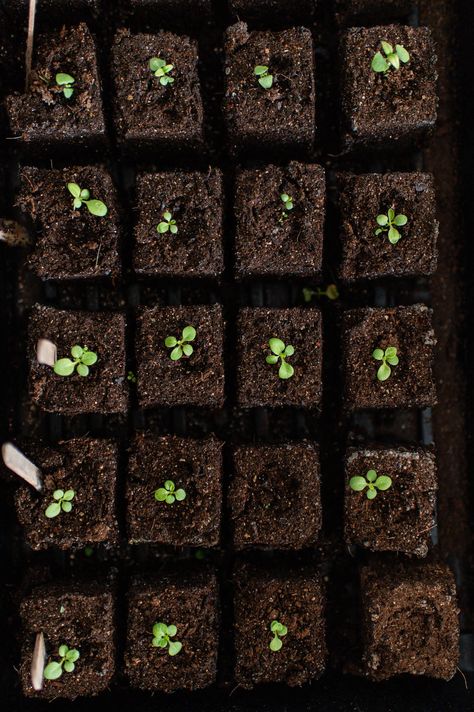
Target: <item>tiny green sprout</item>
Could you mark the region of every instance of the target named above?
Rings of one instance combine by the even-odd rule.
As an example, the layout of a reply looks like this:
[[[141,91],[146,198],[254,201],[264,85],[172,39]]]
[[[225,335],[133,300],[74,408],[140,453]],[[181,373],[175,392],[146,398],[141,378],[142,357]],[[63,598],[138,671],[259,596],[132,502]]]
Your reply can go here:
[[[80,656],[79,650],[73,648],[71,649],[66,645],[64,644],[59,646],[58,653],[60,660],[58,661],[51,661],[45,666],[43,674],[45,679],[50,680],[56,680],[62,676],[63,672],[72,673],[75,668],[75,664]]]
[[[286,193],[280,194],[280,198],[284,205],[285,209],[282,213],[280,219],[280,223],[282,223],[289,217],[288,212],[294,209],[294,205],[293,198]]]
[[[75,83],[75,79],[70,75],[66,73],[56,73],[55,80],[57,85],[62,88],[63,95],[67,99],[71,98],[74,92],[73,84]]]
[[[254,75],[258,78],[258,82],[263,89],[267,90],[271,88],[273,84],[273,75],[269,73],[269,67],[264,65],[256,65],[254,68]]]
[[[53,492],[53,502],[49,505],[45,511],[45,516],[51,519],[57,516],[63,511],[68,513],[73,509],[72,501],[75,496],[75,491],[71,489],[64,492],[61,488]]]
[[[196,337],[196,331],[194,327],[190,326],[186,326],[182,332],[182,338],[179,340],[172,336],[165,337],[165,346],[172,349],[170,356],[171,360],[177,361],[184,356],[189,357],[193,354],[193,347],[189,342],[193,341]]]
[[[378,476],[376,470],[368,470],[365,477],[359,476],[352,477],[349,482],[351,489],[357,492],[362,491],[367,487],[366,497],[370,500],[374,499],[377,495],[378,491],[384,491],[389,489],[392,485],[392,481],[390,477],[384,475]]]
[[[274,636],[269,645],[270,649],[274,652],[278,652],[282,648],[283,642],[280,638],[286,636],[288,631],[286,626],[285,626],[278,621],[274,619],[270,625],[270,630]]]
[[[285,360],[294,354],[294,347],[290,345],[286,346],[282,340],[278,338],[271,338],[268,343],[269,346],[272,353],[266,356],[266,362],[273,365],[281,361],[279,369],[279,377],[282,379],[290,379],[294,374],[294,368]]]
[[[339,292],[338,288],[336,284],[329,284],[326,289],[318,288],[316,290],[306,287],[302,289],[304,301],[307,303],[311,302],[313,297],[326,297],[330,300],[333,301],[339,298]]]
[[[178,227],[175,219],[173,219],[172,215],[169,211],[165,211],[162,215],[163,219],[157,226],[157,233],[163,234],[169,231],[172,234],[178,234]]]
[[[137,382],[137,378],[134,372],[132,371],[128,371],[127,376],[127,380],[130,382],[135,384]]]
[[[170,639],[177,635],[177,627],[174,625],[167,625],[164,623],[158,622],[153,625],[152,632],[153,634],[152,647],[168,648],[168,653],[171,657],[176,655],[182,650],[182,643],[178,641],[173,641]]]
[[[87,189],[81,189],[79,185],[71,182],[72,183],[67,183],[67,187],[74,199],[73,202],[73,207],[76,211],[81,208],[82,204],[85,204],[91,214],[98,217],[102,217],[106,215],[108,211],[107,206],[102,201],[95,199],[90,199],[90,191]]]
[[[89,367],[93,365],[97,362],[98,358],[97,354],[93,351],[89,351],[87,346],[82,347],[78,345],[74,345],[71,349],[71,354],[74,360],[67,358],[63,358],[56,361],[54,365],[54,372],[60,376],[71,376],[75,369],[80,376],[84,377],[88,376],[90,371]]]
[[[159,78],[160,84],[163,86],[174,83],[175,79],[170,74],[174,68],[174,64],[169,64],[164,60],[160,58],[154,57],[149,60],[149,66],[150,70],[154,73],[154,76]]]
[[[176,490],[174,481],[168,480],[164,482],[164,486],[157,489],[154,494],[156,500],[160,502],[165,502],[168,504],[172,504],[176,501],[183,501],[186,497],[186,493],[184,489],[180,488]]]
[[[405,64],[410,60],[410,56],[407,50],[402,45],[396,44],[394,50],[392,45],[385,41],[381,41],[381,44],[383,52],[379,51],[375,54],[372,60],[371,67],[374,72],[386,74],[392,68],[397,71],[400,67],[400,62]]]
[[[375,235],[379,235],[383,233],[387,232],[389,241],[393,245],[397,244],[401,237],[398,227],[402,227],[406,225],[409,219],[405,215],[401,214],[396,215],[394,210],[390,208],[386,214],[377,215],[376,222],[379,227],[375,230]]]
[[[390,346],[383,350],[379,348],[375,349],[372,354],[373,358],[377,361],[382,361],[382,362],[377,371],[377,377],[379,381],[384,381],[388,379],[392,373],[390,366],[395,366],[399,363],[399,359],[397,355],[397,348]]]

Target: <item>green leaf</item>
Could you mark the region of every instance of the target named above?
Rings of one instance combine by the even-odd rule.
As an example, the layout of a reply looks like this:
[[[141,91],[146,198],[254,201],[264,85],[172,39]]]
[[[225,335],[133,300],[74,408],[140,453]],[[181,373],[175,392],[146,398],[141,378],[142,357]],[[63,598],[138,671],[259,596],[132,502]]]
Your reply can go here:
[[[168,504],[173,504],[175,500],[175,496],[172,494],[167,494],[165,501]]]
[[[69,651],[69,649],[67,645],[64,644],[60,646],[58,650],[58,653],[60,657],[66,657]]]
[[[260,76],[268,72],[269,67],[264,65],[258,65],[254,67],[254,73],[256,76]]]
[[[168,222],[172,219],[172,215],[170,212],[166,211],[163,214],[163,216],[164,220]]]
[[[151,71],[156,72],[157,70],[165,65],[165,61],[161,59],[156,57],[152,57],[149,61],[149,67]]]
[[[186,498],[186,494],[184,489],[178,489],[177,491],[176,489],[175,496],[177,501],[182,501]]]
[[[286,346],[285,352],[284,352],[287,357],[294,355],[295,351],[293,346],[291,345],[287,345],[289,346]]]
[[[72,76],[66,73],[57,73],[55,77],[56,84],[60,86],[62,86],[68,84],[72,84],[76,81],[75,80]]]
[[[44,670],[43,674],[45,679],[50,680],[55,680],[60,678],[63,673],[62,666],[58,663],[53,661],[47,664]]]
[[[80,194],[80,198],[83,200],[88,200],[90,197],[90,191],[87,189],[82,189]]]
[[[382,349],[378,348],[377,348],[373,351],[372,355],[375,360],[382,360],[384,356],[384,353]]]
[[[75,198],[73,202],[73,205],[74,209],[80,209],[82,205],[82,200],[79,198]]]
[[[161,502],[165,500],[168,495],[168,493],[164,488],[160,488],[155,491],[154,495],[156,500]]]
[[[68,513],[72,510],[72,506],[71,502],[67,501],[63,501],[61,505],[62,510],[67,513]]]
[[[82,363],[88,366],[94,365],[97,361],[98,357],[96,353],[92,351],[86,351],[83,355],[81,361],[82,359]]]
[[[102,201],[93,199],[95,200],[89,200],[85,203],[90,213],[98,217],[102,217],[106,215],[108,211],[107,207]]]
[[[390,207],[387,214],[389,222],[391,222],[394,220],[395,214],[394,210],[391,208]]]
[[[171,348],[177,345],[177,343],[178,343],[176,338],[172,336],[165,338],[165,342],[164,342],[166,347]]]
[[[167,634],[167,628],[166,624],[159,622],[158,622],[154,624],[152,631],[154,636],[157,637],[161,637]]]
[[[382,382],[386,380],[390,377],[391,373],[391,369],[390,368],[386,363],[382,363],[377,372],[377,376],[378,380]]]
[[[162,86],[166,86],[169,84],[175,83],[174,82],[174,78],[170,76],[164,76],[160,78],[160,83]]]
[[[279,371],[279,377],[284,380],[291,378],[294,374],[294,369],[292,365],[284,361],[283,361],[280,366]]]
[[[386,41],[381,41],[381,45],[385,54],[388,55],[393,53],[393,48],[391,44]]]
[[[375,482],[375,485],[379,490],[383,491],[387,490],[391,487],[392,483],[392,481],[390,477],[386,476],[379,476]]]
[[[334,284],[329,284],[327,290],[326,290],[328,298],[331,300],[335,300],[338,299],[339,295],[339,291],[336,285]]]
[[[401,227],[407,224],[408,220],[407,216],[403,215],[404,214],[400,214],[396,216],[394,220],[394,224],[399,227]]]
[[[170,231],[172,234],[176,234],[178,233],[178,229],[177,225],[173,224],[171,224],[170,227]]]
[[[279,358],[277,355],[271,354],[266,357],[266,362],[269,364],[274,364],[278,363],[279,359]]]
[[[63,665],[66,672],[71,673],[74,671],[75,667],[74,662],[70,661],[71,660],[66,660]]]
[[[260,77],[258,81],[261,87],[267,90],[271,88],[273,83],[273,75],[270,74],[265,76]]]
[[[173,492],[175,488],[174,482],[170,480],[166,480],[164,484],[165,489],[169,492]]]
[[[64,496],[64,491],[61,489],[57,489],[59,490],[55,490],[53,494],[53,499],[57,501],[61,500]]]
[[[370,482],[375,482],[376,478],[377,478],[377,474],[375,470],[371,469],[372,470],[367,471],[366,476],[367,481]]]
[[[279,652],[277,651],[281,650],[283,644],[281,640],[277,637],[276,637],[271,640],[271,641],[269,645],[270,649],[274,652]]]
[[[181,650],[182,649],[182,645],[180,642],[176,641],[170,641],[169,647],[169,651],[168,651],[170,656],[174,656],[178,654]]]
[[[183,330],[182,335],[182,339],[186,341],[193,341],[196,337],[196,330],[191,326],[186,326]]]
[[[397,54],[396,53],[392,53],[387,56],[387,62],[397,70],[400,68],[400,60]]]
[[[368,489],[366,494],[367,498],[367,499],[371,500],[375,498],[377,495],[377,490],[373,489]]]
[[[397,348],[393,346],[390,346],[385,349],[385,356],[388,357],[392,357],[397,355]]]
[[[349,484],[350,488],[355,491],[360,491],[364,490],[367,485],[367,483],[364,477],[359,476],[355,476],[350,479]]]
[[[82,363],[79,363],[76,368],[77,368],[77,373],[82,377],[86,377],[88,376],[90,371],[88,366]]]
[[[183,356],[183,352],[181,346],[176,346],[172,351],[170,355],[171,360],[175,361],[179,360]]]
[[[387,215],[386,215],[380,214],[382,215],[378,215],[376,219],[377,224],[381,226],[386,226],[388,222],[388,218]]]
[[[392,356],[387,358],[387,362],[392,366],[394,366],[398,365],[399,361],[399,358],[396,356]]]
[[[72,97],[74,92],[74,89],[71,87],[65,87],[63,90],[63,95],[68,99]]]
[[[189,344],[184,344],[182,348],[183,348],[183,351],[184,355],[188,357],[192,355],[193,351],[193,346]]]
[[[383,56],[379,50],[374,56],[372,60],[371,67],[374,72],[378,73],[382,73],[386,72],[389,67],[387,60]]]
[[[63,358],[55,362],[54,367],[54,371],[57,375],[62,376],[70,376],[74,371],[75,366],[74,362],[67,358]]]
[[[84,352],[83,348],[78,345],[76,345],[71,348],[71,355],[76,359],[81,357],[82,356]]]
[[[45,516],[48,518],[53,518],[59,515],[61,511],[61,506],[58,502],[54,502],[49,505],[45,511]]]
[[[392,227],[389,230],[388,234],[388,238],[390,242],[390,243],[395,245],[400,240],[401,236],[399,232],[396,228]]]
[[[157,227],[157,231],[161,234],[162,234],[166,233],[169,229],[170,225],[166,222],[160,222]]]
[[[74,198],[79,198],[80,196],[81,190],[79,186],[75,183],[67,183],[67,187],[70,193],[72,194]]]
[[[170,637],[174,637],[177,633],[177,628],[174,624],[167,626],[167,633]]]
[[[280,195],[281,200],[285,203],[290,199],[289,195],[285,193],[284,193]]]
[[[410,56],[407,50],[401,45],[396,44],[395,48],[396,52],[399,58],[403,63],[407,63],[410,59]]]
[[[277,338],[271,338],[268,343],[269,346],[272,352],[278,356],[279,355],[283,352],[285,348],[285,344],[284,343],[281,339]]]
[[[166,638],[164,637],[153,638],[152,645],[155,647],[166,648],[168,644]]]

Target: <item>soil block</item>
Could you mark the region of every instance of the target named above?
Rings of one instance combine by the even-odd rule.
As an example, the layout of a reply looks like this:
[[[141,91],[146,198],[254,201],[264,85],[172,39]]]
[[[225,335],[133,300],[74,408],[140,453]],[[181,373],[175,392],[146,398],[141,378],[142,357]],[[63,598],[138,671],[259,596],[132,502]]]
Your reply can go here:
[[[228,137],[232,151],[270,147],[291,150],[312,148],[315,136],[315,97],[313,44],[310,30],[300,27],[277,32],[249,32],[245,23],[239,22],[227,29],[225,44],[225,60],[226,90],[224,102],[224,111]],[[255,66],[268,66],[273,79],[272,88],[266,89],[261,86],[254,72]]]
[[[418,304],[412,306],[388,308],[362,308],[346,311],[343,317],[342,340],[341,344],[343,367],[345,377],[344,404],[348,410],[371,408],[422,408],[436,405],[436,389],[432,369],[436,341],[432,324],[432,311],[424,305]],[[391,367],[391,375],[384,382],[378,379],[377,374],[382,362],[373,357],[374,349],[384,350],[389,347],[396,347],[399,364]]]
[[[349,282],[361,279],[372,279],[391,276],[408,276],[431,275],[437,270],[437,241],[439,224],[436,218],[436,203],[432,175],[418,173],[392,173],[394,174],[341,175],[339,202],[341,225],[342,260],[339,272],[341,279]],[[391,208],[396,216],[403,215],[408,219],[406,225],[395,228],[401,237],[393,245],[388,236],[390,225],[386,225],[384,231],[376,235],[376,231],[381,229],[377,222],[377,215],[387,215]]]
[[[179,171],[139,174],[137,181],[137,222],[134,232],[134,268],[136,273],[147,276],[191,278],[195,277],[218,278],[224,270],[223,245],[223,208],[224,198],[221,170],[209,169],[208,173]],[[163,215],[168,211],[172,217],[167,219],[176,221],[177,232],[173,233]],[[156,228],[162,224],[169,227],[166,232],[160,233]]]
[[[233,451],[233,477],[231,481],[228,500],[235,548],[242,549],[249,547],[272,547],[278,549],[300,549],[314,545],[318,541],[322,515],[321,510],[319,448],[311,443],[298,443],[279,446],[240,446]]]
[[[318,408],[320,404],[322,385],[322,321],[319,309],[313,308],[308,309],[296,308],[283,309],[269,308],[245,308],[240,311],[238,319],[238,374],[237,394],[239,405],[246,407],[271,406],[294,406],[310,408]],[[290,345],[294,347],[294,354],[286,360],[295,369],[292,377],[285,379],[279,377],[280,362],[270,365],[265,358],[270,355],[269,340],[275,338],[282,340],[286,347]]]
[[[169,436],[160,437],[147,434],[137,436],[130,447],[127,486],[127,514],[128,536],[130,543],[149,543],[182,546],[195,546],[211,547],[219,545],[222,504],[222,444],[214,438],[199,440]],[[159,488],[163,489],[166,481],[174,482],[175,490],[183,489],[186,495],[184,500],[169,502],[156,500],[155,493]]]
[[[20,150],[47,158],[52,150],[67,150],[79,154],[104,147],[106,139],[101,93],[101,86],[97,63],[95,43],[86,25],[82,23],[77,26],[40,34],[36,40],[30,86],[27,94],[15,93],[6,97],[6,106],[11,135],[20,138]],[[74,79],[72,96],[66,98],[63,85],[58,85],[56,75],[61,73],[69,75]]]
[[[256,169],[240,171],[237,176],[235,194],[236,238],[236,273],[239,278],[259,276],[264,277],[294,276],[314,279],[319,275],[322,265],[323,237],[325,210],[325,174],[322,166],[292,162],[286,168],[271,165]],[[281,195],[291,198],[292,209],[287,209]]]
[[[230,4],[230,8],[235,19],[252,22],[259,21],[273,21],[279,19],[290,22],[294,24],[298,22],[310,22],[313,16],[316,4],[316,0],[300,0],[296,3],[291,5],[285,0],[229,0]]]
[[[249,689],[260,683],[285,683],[291,686],[299,686],[321,676],[324,671],[326,654],[324,610],[324,593],[321,575],[313,569],[298,567],[287,568],[279,566],[271,567],[244,565],[236,569],[234,577],[235,594],[234,603],[236,667],[235,680],[241,687]],[[274,636],[270,629],[271,624],[275,619],[287,628],[287,634],[281,638],[282,646],[279,651],[272,651],[269,646]]]
[[[172,155],[179,149],[199,149],[203,143],[203,110],[197,66],[198,62],[197,42],[185,36],[179,36],[166,31],[155,34],[132,34],[127,30],[119,30],[112,46],[111,70],[115,86],[115,119],[118,136],[130,151],[157,151]],[[173,78],[174,82],[163,85],[148,65],[152,58],[159,58],[174,68],[162,80]]]
[[[35,305],[32,310],[29,322],[29,333],[28,356],[30,368],[30,397],[34,403],[44,410],[69,415],[84,413],[123,413],[127,411],[128,403],[128,384],[126,380],[125,341],[125,318],[123,314],[108,312],[79,312],[65,311],[39,305]],[[68,358],[72,359],[71,350],[74,345],[86,346],[98,356],[97,362],[90,367],[90,372],[86,377],[79,375],[76,370],[71,376],[60,376],[55,373],[52,367],[38,363],[36,355],[37,340],[42,338],[49,339],[57,346],[58,359]]]
[[[361,618],[363,622],[364,644],[364,670],[369,677],[376,680],[386,679],[398,674],[407,673],[449,680],[455,674],[459,658],[459,625],[454,576],[444,564],[407,563],[392,561],[374,564],[361,569]]]
[[[436,72],[436,58],[433,40],[429,29],[425,27],[418,28],[391,25],[369,28],[351,28],[343,37],[340,45],[343,134],[343,142],[348,149],[355,144],[365,147],[379,144],[385,148],[389,141],[407,144],[418,140],[434,127],[437,115]],[[376,73],[371,66],[374,56],[381,48],[382,40],[394,45],[401,45],[408,51],[410,58],[408,63],[401,63],[398,70],[390,69],[385,73]]]
[[[431,532],[436,523],[435,511],[437,483],[435,453],[419,448],[410,449],[401,448],[348,448],[345,461],[345,541],[349,544],[356,544],[374,551],[393,551],[421,557],[427,556]],[[359,476],[366,477],[368,470],[375,470],[378,476],[389,476],[393,482],[386,491],[378,491],[376,497],[371,500],[366,497],[367,490],[354,492],[348,484],[352,477]]]
[[[16,202],[18,209],[36,237],[36,243],[28,261],[30,268],[42,279],[66,280],[108,278],[116,278],[120,275],[121,267],[119,251],[121,234],[117,195],[109,173],[101,167],[74,167],[55,170],[24,167],[20,169],[20,187]],[[80,188],[89,190],[90,198],[102,201],[107,207],[107,215],[99,217],[91,213],[84,203],[78,210],[73,207],[73,197],[67,187],[67,183],[76,183]]]
[[[338,21],[347,25],[351,23],[358,24],[368,24],[376,22],[385,22],[395,20],[405,19],[410,12],[414,4],[414,0],[336,0],[336,17]]]
[[[209,306],[189,306],[144,308],[139,311],[136,340],[137,388],[140,408],[187,405],[205,406],[209,408],[219,408],[223,406],[224,400],[223,321],[222,308],[219,304]],[[173,348],[165,346],[165,339],[172,337],[181,341],[183,329],[188,326],[194,327],[197,336],[191,343],[194,352],[189,357],[183,354],[179,360],[172,360]]]
[[[108,689],[115,671],[114,612],[114,598],[111,588],[101,583],[56,583],[38,587],[22,601],[20,608],[23,631],[22,659],[20,673],[24,695],[31,697],[39,697],[52,700],[58,698],[74,699],[78,697],[96,695]],[[30,670],[36,634],[43,631],[48,658],[47,662],[59,661],[58,649],[62,645],[78,650],[80,654],[72,673],[65,672],[57,680],[45,680],[42,691],[34,691],[31,684]]]
[[[132,582],[128,597],[128,623],[125,656],[125,671],[132,687],[153,691],[172,692],[178,689],[193,690],[204,688],[212,684],[216,679],[219,638],[219,609],[217,580],[213,572],[207,571],[177,575],[164,574],[154,579],[137,579]],[[182,643],[182,647],[178,654],[171,656],[166,648],[152,646],[154,623],[162,623],[176,626],[177,631],[171,640]]]

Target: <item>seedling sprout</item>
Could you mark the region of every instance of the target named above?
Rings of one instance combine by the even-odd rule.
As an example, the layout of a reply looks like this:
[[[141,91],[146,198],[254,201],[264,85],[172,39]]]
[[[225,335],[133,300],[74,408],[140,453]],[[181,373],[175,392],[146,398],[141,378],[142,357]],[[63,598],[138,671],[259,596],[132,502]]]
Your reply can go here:
[[[57,517],[62,511],[68,513],[73,509],[72,501],[75,496],[75,491],[71,489],[65,491],[61,489],[53,491],[53,502],[49,505],[45,511],[45,516],[51,519]]]
[[[169,231],[172,234],[178,234],[178,227],[175,220],[172,215],[169,211],[165,211],[162,215],[163,219],[157,226],[158,233],[163,234]]]
[[[377,476],[377,472],[371,469],[367,472],[365,477],[361,476],[355,476],[350,479],[349,484],[350,488],[357,492],[365,490],[367,487],[366,497],[370,500],[374,499],[377,495],[378,491],[386,491],[391,487],[392,483],[391,478],[385,475]]]
[[[175,361],[180,359],[184,356],[189,357],[193,354],[193,347],[189,342],[193,341],[196,337],[196,331],[194,327],[190,326],[186,326],[182,332],[182,338],[179,340],[172,336],[165,337],[165,346],[172,349],[170,356],[171,360]]]
[[[282,648],[283,642],[281,638],[287,635],[288,632],[287,627],[282,624],[277,620],[273,620],[270,625],[270,630],[274,636],[269,645],[270,649],[274,652],[278,652]]]
[[[80,376],[84,377],[88,376],[90,371],[89,367],[93,365],[97,362],[98,358],[97,354],[93,351],[89,351],[87,346],[82,346],[76,345],[71,348],[71,354],[74,360],[68,358],[64,358],[57,360],[54,366],[54,372],[60,376],[69,376],[73,374],[75,369]]]
[[[390,346],[384,350],[377,348],[373,351],[372,355],[375,360],[382,362],[377,371],[377,377],[379,381],[384,381],[388,379],[392,372],[391,366],[395,366],[399,363],[399,359],[397,355],[397,348]]]
[[[63,672],[72,673],[75,668],[75,664],[80,656],[79,650],[72,648],[71,650],[67,645],[63,644],[58,648],[59,661],[50,661],[44,670],[44,677],[48,680],[56,680],[62,676]]]
[[[70,182],[71,183],[67,183],[67,187],[74,199],[73,202],[73,209],[78,210],[85,204],[90,213],[98,217],[102,217],[106,215],[108,211],[107,206],[102,201],[95,199],[90,199],[90,190],[81,188],[78,184]]]
[[[164,60],[160,58],[154,57],[149,60],[149,68],[153,73],[155,77],[159,78],[160,84],[163,86],[174,83],[175,79],[170,73],[174,69],[174,65],[168,63]]]
[[[69,99],[73,96],[75,79],[70,75],[66,73],[56,73],[55,80],[57,85],[62,88],[62,92],[65,98]]]
[[[316,290],[306,287],[303,288],[303,297],[305,302],[310,303],[313,297],[326,297],[330,300],[333,301],[339,298],[339,292],[338,288],[336,284],[329,284],[326,289],[318,288]]]
[[[401,238],[401,234],[397,228],[405,226],[407,224],[408,220],[407,216],[400,214],[396,215],[394,210],[391,207],[386,214],[381,214],[377,216],[376,220],[378,227],[375,231],[375,235],[379,235],[384,233],[388,233],[388,239],[394,246]]]
[[[382,51],[378,51],[373,57],[371,65],[373,72],[387,74],[390,69],[399,70],[400,68],[400,62],[405,63],[409,62],[410,56],[407,50],[402,45],[396,44],[394,50],[392,45],[386,41],[381,41]]]
[[[176,655],[182,650],[182,643],[178,641],[173,641],[170,639],[177,635],[177,627],[174,625],[167,625],[161,622],[158,622],[153,625],[152,632],[153,634],[152,647],[168,648],[168,653],[171,657]]]
[[[164,482],[164,486],[157,489],[154,494],[156,500],[160,502],[165,502],[168,504],[172,504],[176,501],[183,501],[186,497],[186,493],[184,489],[180,488],[176,489],[173,481],[168,480]]]
[[[254,75],[258,78],[258,82],[263,89],[267,90],[271,88],[273,84],[273,75],[269,73],[269,67],[265,65],[256,65],[254,68]]]
[[[272,353],[266,356],[266,362],[273,365],[280,362],[279,373],[279,377],[282,379],[290,379],[294,374],[294,367],[286,361],[287,358],[293,355],[295,351],[292,345],[285,346],[285,344],[280,338],[271,338],[268,343],[271,352]]]

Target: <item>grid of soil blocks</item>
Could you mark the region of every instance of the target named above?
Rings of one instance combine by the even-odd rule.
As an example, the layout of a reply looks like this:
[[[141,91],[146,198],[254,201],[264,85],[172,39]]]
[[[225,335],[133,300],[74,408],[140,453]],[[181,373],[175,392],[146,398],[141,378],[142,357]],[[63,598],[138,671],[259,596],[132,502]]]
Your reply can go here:
[[[307,309],[245,308],[240,310],[237,323],[238,333],[237,399],[242,407],[276,406],[295,406],[316,409],[320,405],[322,385],[322,322],[320,310],[315,308]],[[270,339],[277,339],[284,342],[285,348],[292,346],[294,350],[293,354],[283,358],[277,357],[275,363],[268,363],[266,358],[274,356],[269,344]],[[280,376],[283,362],[290,365],[294,372],[289,378]]]
[[[224,325],[221,305],[210,306],[187,306],[142,308],[137,319],[136,353],[137,367],[137,388],[139,405],[143,408],[166,406],[191,405],[213,408],[221,408],[224,402],[224,382],[223,337]],[[190,326],[196,331],[195,337],[189,341],[183,338],[183,330]],[[175,349],[179,347],[178,341],[184,341],[180,356],[176,359]],[[164,341],[168,339],[174,339],[175,346],[167,346]],[[192,346],[192,353],[188,356],[185,352],[186,346]]]
[[[347,410],[378,408],[422,408],[436,405],[436,390],[432,369],[436,341],[432,324],[432,311],[424,305],[418,304],[407,307],[381,308],[363,308],[346,311],[343,317],[341,349],[345,381],[344,405]],[[386,358],[392,359],[386,350],[396,348],[397,365],[385,364]],[[390,376],[380,381],[380,368],[384,366],[390,370]],[[378,349],[384,353],[383,360],[373,355]]]
[[[108,312],[72,312],[39,305],[34,305],[29,320],[28,358],[30,370],[29,381],[31,401],[46,411],[72,415],[83,413],[125,413],[128,405],[128,384],[126,379],[125,358],[125,318],[123,314]],[[58,375],[51,366],[37,362],[37,343],[39,339],[47,339],[57,346],[58,360],[69,358],[74,363],[75,359],[70,350],[75,346],[86,347],[97,355],[97,362],[89,367],[89,373],[86,377],[79,374],[76,366],[71,376]]]
[[[379,0],[336,0],[336,16],[339,22],[348,25],[352,23],[359,24],[370,23],[376,21],[384,21],[399,20],[407,17],[413,5],[413,0],[385,0],[382,2]]]
[[[224,111],[230,147],[234,153],[243,148],[251,149],[261,145],[291,150],[301,148],[311,150],[315,137],[315,98],[313,44],[310,30],[303,28],[293,28],[279,32],[249,32],[246,23],[238,22],[226,31],[225,55],[226,90],[224,104]],[[268,67],[265,77],[254,72],[259,68]]]
[[[436,204],[432,176],[420,173],[393,173],[389,174],[340,175],[339,207],[341,215],[341,227],[342,259],[339,273],[342,280],[350,282],[362,279],[372,279],[391,276],[401,277],[408,276],[430,275],[435,272],[437,264],[437,240],[439,223],[436,218]],[[386,224],[380,226],[378,220]],[[402,227],[396,225],[405,222]]]
[[[53,546],[63,549],[78,548],[91,544],[115,544],[118,540],[118,526],[116,516],[116,491],[118,448],[113,441],[84,438],[78,438],[58,443],[54,446],[31,444],[22,449],[30,460],[42,471],[43,489],[39,493],[23,484],[16,493],[16,508],[18,520],[23,528],[25,538],[32,549],[38,550]],[[64,499],[64,494],[73,492],[73,499]],[[58,496],[62,491],[63,497]]]
[[[323,236],[325,212],[325,174],[322,166],[292,162],[285,168],[271,165],[256,169],[239,171],[236,179],[235,198],[236,235],[235,240],[235,270],[238,277],[276,277],[289,276],[313,278],[318,276],[322,267]]]
[[[234,605],[236,662],[235,679],[241,687],[249,689],[260,683],[284,682],[290,686],[298,686],[317,678],[324,672],[326,655],[324,610],[325,600],[321,575],[313,569],[300,567],[289,569],[256,567],[244,564],[237,568],[234,574]],[[282,646],[277,652],[269,647],[275,634],[269,629],[275,620],[288,630],[281,638]]]
[[[416,28],[390,25],[370,28],[351,28],[341,39],[341,78],[343,134],[343,143],[349,148],[356,144],[363,147],[390,142],[401,144],[417,142],[435,125],[437,115],[436,72],[436,56],[430,30],[424,27]],[[408,63],[404,54],[398,69],[392,67],[385,71],[375,71],[371,65],[378,51],[385,58],[382,42],[389,43],[392,47],[401,46],[409,55]]]
[[[121,233],[117,195],[109,173],[101,167],[74,167],[50,170],[31,167],[20,168],[20,187],[16,202],[24,220],[35,234],[35,245],[28,261],[30,268],[42,279],[67,280],[109,278],[116,278],[120,275],[121,267],[119,254]],[[73,184],[89,192],[89,199],[76,201],[67,184]],[[102,214],[105,210],[92,201],[99,201],[107,207],[106,215]]]
[[[437,484],[435,456],[433,452],[420,448],[400,448],[350,448],[346,454],[345,463],[345,540],[349,545],[356,544],[374,551],[391,551],[424,557],[428,552],[430,533],[436,522],[435,512]],[[389,489],[376,491],[376,496],[372,499],[366,495],[374,491],[367,487],[360,491],[354,490],[349,484],[353,477],[361,477],[368,481],[366,474],[374,470],[378,477],[389,477],[391,481]]]
[[[111,588],[98,583],[48,584],[37,588],[21,602],[21,614],[23,633],[22,657],[20,673],[24,695],[31,697],[40,697],[51,700],[58,698],[74,699],[78,697],[96,695],[108,689],[115,671],[114,617],[114,598]],[[47,663],[60,661],[59,648],[64,645],[80,654],[75,663],[74,674],[63,673],[58,679],[45,679],[42,691],[36,691],[32,688],[30,671],[36,635],[43,632],[48,658]]]
[[[191,439],[168,436],[163,437],[148,434],[136,436],[130,448],[127,483],[127,516],[128,536],[130,543],[149,543],[179,546],[198,546],[213,547],[219,545],[222,504],[222,444],[215,437],[200,441]]]
[[[278,549],[299,549],[312,546],[317,542],[321,526],[322,514],[321,510],[319,448],[311,443],[300,443],[278,446],[243,446],[233,449],[233,477],[230,484],[228,499],[235,548],[242,549],[249,547],[270,547]]]
[[[164,152],[172,154],[183,149],[194,150],[203,146],[203,110],[198,73],[198,51],[196,42],[185,36],[179,36],[166,31],[155,34],[132,34],[127,30],[120,30],[115,37],[112,49],[111,69],[114,86],[115,120],[118,136],[130,151],[157,150],[162,156]],[[150,67],[150,60],[160,60],[165,62],[164,69]],[[163,72],[163,76],[155,75],[157,71]]]
[[[376,563],[361,570],[361,618],[363,622],[364,646],[364,668],[368,676],[376,680],[383,680],[402,673],[428,676],[448,680],[455,674],[459,657],[459,629],[455,582],[452,572],[443,564],[424,564],[393,561]]]
[[[251,22],[256,21],[264,21],[273,20],[276,18],[291,22],[293,24],[302,21],[310,21],[313,15],[316,4],[316,0],[299,0],[297,4],[291,5],[285,0],[229,0],[230,8],[235,18]]]
[[[25,94],[16,93],[5,98],[10,130],[13,136],[21,138],[21,147],[31,154],[47,153],[54,149],[71,149],[75,152],[96,150],[105,145],[105,128],[102,104],[100,79],[98,71],[95,43],[86,24],[40,35],[35,43],[35,54],[29,89]]]
[[[125,656],[125,671],[132,687],[153,691],[173,692],[179,689],[194,690],[207,687],[215,681],[219,638],[219,612],[217,580],[213,572],[207,570],[203,572],[168,575],[153,579],[137,579],[132,583],[128,598],[128,623]],[[156,623],[162,623],[169,627],[174,625],[177,631],[171,638],[171,643],[181,643],[181,648],[177,654],[170,653],[169,647],[155,647],[152,642],[154,638],[154,627]]]
[[[221,276],[224,268],[223,245],[223,195],[222,172],[217,169],[209,169],[208,173],[178,171],[140,174],[137,179],[137,222],[134,232],[134,271],[140,275],[160,277],[217,278]]]

